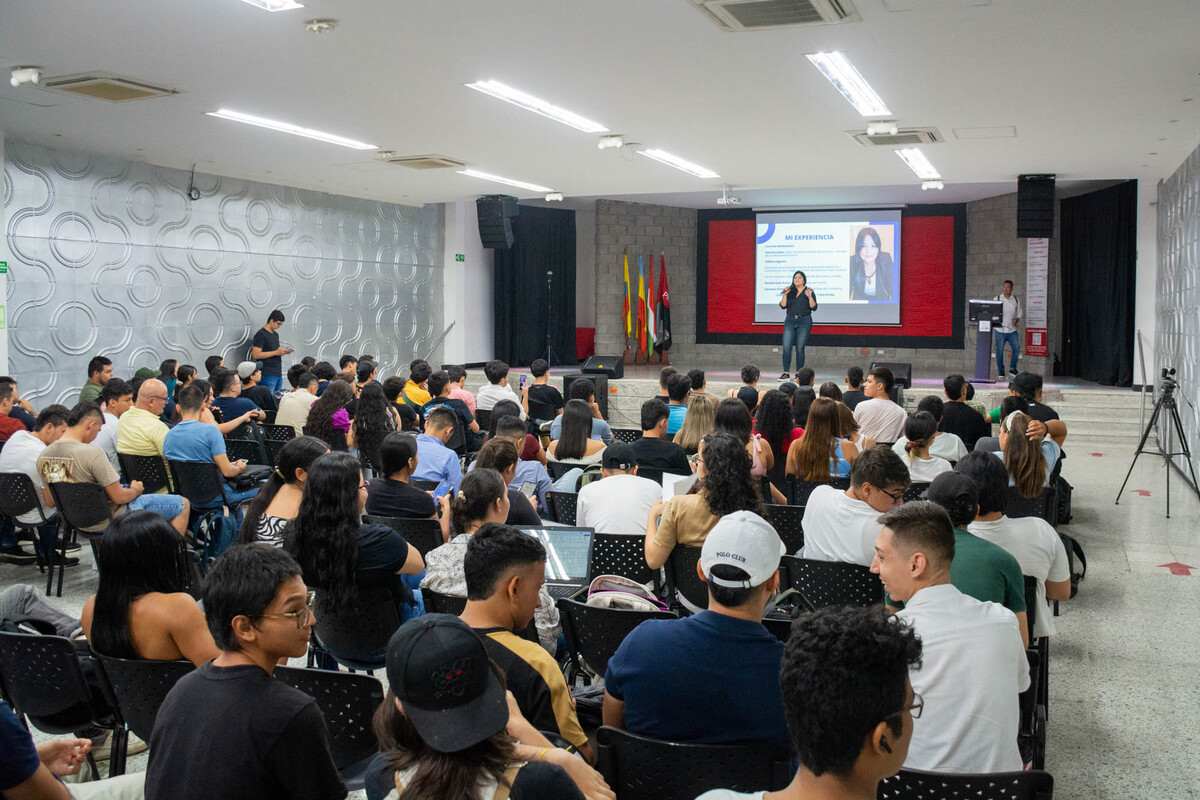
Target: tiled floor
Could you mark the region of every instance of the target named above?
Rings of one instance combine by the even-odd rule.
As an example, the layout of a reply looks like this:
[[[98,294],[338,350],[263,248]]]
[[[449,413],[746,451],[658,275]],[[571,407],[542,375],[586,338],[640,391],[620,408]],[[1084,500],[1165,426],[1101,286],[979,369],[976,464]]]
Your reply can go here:
[[[1064,530],[1079,539],[1087,552],[1089,571],[1078,598],[1064,604],[1051,650],[1051,669],[1048,768],[1056,778],[1056,800],[1169,800],[1200,797],[1200,648],[1200,624],[1195,620],[1200,603],[1200,503],[1172,473],[1172,519],[1165,519],[1165,471],[1161,461],[1142,456],[1119,507],[1112,502],[1132,456],[1131,444],[1090,441],[1071,453],[1064,466],[1064,474],[1074,486],[1074,520]],[[70,571],[63,599],[52,598],[54,605],[75,614],[94,584],[90,552],[83,550],[84,564]],[[35,571],[0,564],[0,586],[38,579]],[[1175,575],[1159,565],[1177,561],[1198,567],[1195,576]],[[132,769],[143,768],[144,756],[130,760]]]

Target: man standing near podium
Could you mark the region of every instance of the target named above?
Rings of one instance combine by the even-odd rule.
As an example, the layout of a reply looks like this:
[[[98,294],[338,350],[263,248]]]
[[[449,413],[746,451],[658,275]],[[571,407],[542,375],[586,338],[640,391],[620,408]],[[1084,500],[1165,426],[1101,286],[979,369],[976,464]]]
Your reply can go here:
[[[1008,374],[1014,376],[1018,374],[1018,360],[1020,353],[1020,336],[1017,328],[1022,314],[1020,302],[1013,294],[1014,285],[1012,280],[1004,280],[1002,294],[996,296],[994,300],[1003,303],[1002,322],[992,330],[999,379],[1006,375],[1004,364],[1004,350],[1006,342],[1010,345],[1012,354]]]

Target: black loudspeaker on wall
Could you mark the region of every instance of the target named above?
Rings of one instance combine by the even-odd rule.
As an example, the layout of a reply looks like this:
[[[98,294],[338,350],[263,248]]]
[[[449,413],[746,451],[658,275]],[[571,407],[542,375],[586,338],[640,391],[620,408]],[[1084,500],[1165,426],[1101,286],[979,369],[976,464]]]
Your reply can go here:
[[[623,379],[623,358],[619,354],[610,356],[600,355],[595,355],[587,359],[581,369],[584,374],[604,374],[613,379]]]
[[[504,195],[489,195],[477,198],[478,230],[483,247],[493,249],[507,249],[511,247],[514,240],[511,220],[519,214],[518,201],[516,197]]]
[[[911,364],[900,362],[872,362],[869,369],[886,368],[892,372],[894,380],[894,385],[907,389],[911,389]]]
[[[600,408],[601,415],[607,419],[608,413],[608,375],[600,373],[583,374],[577,372],[567,373],[562,376],[563,382],[562,394],[565,398],[569,398],[571,385],[577,380],[586,378],[593,383],[595,390],[595,399]]]
[[[1055,174],[1031,174],[1018,176],[1017,234],[1018,238],[1050,238],[1053,234],[1055,210]]]

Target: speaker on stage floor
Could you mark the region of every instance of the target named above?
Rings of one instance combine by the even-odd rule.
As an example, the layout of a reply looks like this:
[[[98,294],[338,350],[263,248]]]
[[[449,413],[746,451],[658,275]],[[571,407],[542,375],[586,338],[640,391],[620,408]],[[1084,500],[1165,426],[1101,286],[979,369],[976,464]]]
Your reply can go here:
[[[599,355],[594,355],[588,358],[581,369],[584,374],[603,374],[612,379],[623,379],[623,360],[620,354],[611,356]]]
[[[606,420],[608,416],[608,385],[609,375],[601,373],[584,374],[580,372],[567,373],[562,376],[563,384],[562,392],[564,399],[568,399],[571,386],[576,380],[585,378],[591,381],[595,388],[595,398],[599,406],[601,414]]]
[[[869,369],[886,368],[892,372],[895,385],[907,389],[911,389],[911,363],[893,362],[872,362]]]
[[[1055,211],[1055,174],[1030,174],[1018,176],[1017,234],[1018,238],[1051,238],[1053,234]]]
[[[516,197],[504,195],[489,195],[477,198],[477,208],[478,228],[482,247],[492,249],[510,249],[514,241],[512,226],[512,221],[519,213],[518,201]]]

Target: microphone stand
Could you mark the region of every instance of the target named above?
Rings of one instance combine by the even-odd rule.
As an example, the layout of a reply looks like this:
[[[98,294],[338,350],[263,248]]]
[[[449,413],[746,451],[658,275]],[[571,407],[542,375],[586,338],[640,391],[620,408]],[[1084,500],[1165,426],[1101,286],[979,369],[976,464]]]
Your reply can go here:
[[[546,293],[547,307],[546,330],[546,360],[548,365],[553,366],[552,349],[553,334],[552,321],[553,308],[552,293],[553,270],[546,270]]]

